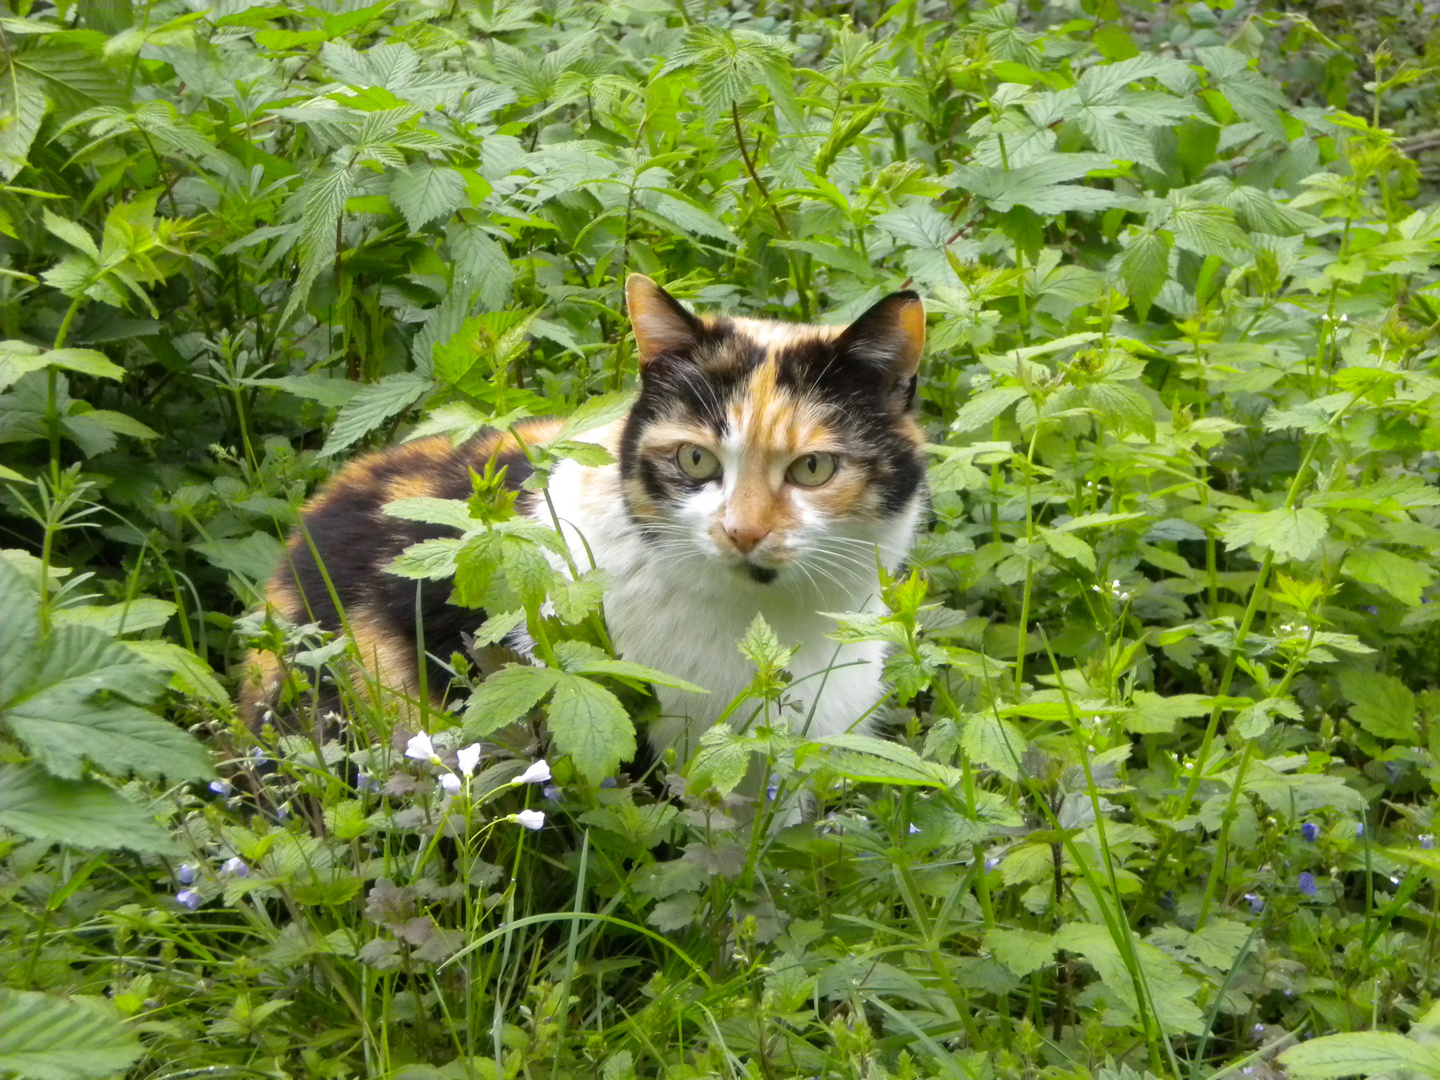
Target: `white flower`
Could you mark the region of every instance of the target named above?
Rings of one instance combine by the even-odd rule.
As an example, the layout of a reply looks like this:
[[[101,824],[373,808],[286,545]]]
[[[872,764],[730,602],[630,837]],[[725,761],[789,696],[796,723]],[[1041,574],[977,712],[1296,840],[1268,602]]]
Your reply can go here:
[[[506,819],[531,830],[537,830],[543,827],[545,819],[544,811],[526,809],[511,815]]]
[[[533,763],[519,776],[512,781],[514,785],[533,783],[542,783],[551,779],[551,771],[545,759],[539,759]]]
[[[468,777],[473,774],[481,754],[481,747],[478,742],[462,748],[457,751],[458,766],[461,772]]]
[[[459,776],[451,772],[447,772],[439,776],[439,785],[446,794],[453,796],[458,794],[462,786],[462,781]]]
[[[413,736],[406,745],[405,756],[422,761],[427,761],[433,764],[440,764],[439,758],[429,735],[423,731]]]

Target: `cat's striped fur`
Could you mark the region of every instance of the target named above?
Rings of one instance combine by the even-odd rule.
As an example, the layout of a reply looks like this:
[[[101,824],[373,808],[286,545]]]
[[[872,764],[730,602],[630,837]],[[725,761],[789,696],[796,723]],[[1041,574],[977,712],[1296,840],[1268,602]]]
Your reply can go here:
[[[894,569],[907,554],[924,503],[922,439],[911,412],[924,331],[923,306],[913,292],[891,293],[847,327],[782,323],[721,315],[693,315],[648,278],[633,274],[625,288],[640,359],[641,394],[626,418],[587,436],[611,450],[618,463],[595,468],[566,460],[550,476],[549,495],[578,566],[594,561],[608,573],[604,614],[619,655],[708,688],[710,695],[660,690],[661,715],[650,731],[652,745],[687,751],[749,681],[750,669],[735,644],[759,611],[785,644],[799,646],[792,662],[791,723],[820,734],[862,727],[881,695],[882,649],[874,643],[840,645],[825,636],[834,623],[824,612],[874,609],[878,603],[877,560]],[[558,421],[533,421],[505,434],[484,433],[456,447],[444,436],[419,440],[364,457],[341,470],[311,501],[265,596],[289,620],[340,630],[337,596],[360,657],[391,693],[413,698],[420,692],[415,584],[383,569],[403,548],[444,530],[383,515],[386,502],[418,495],[463,499],[471,494],[470,469],[481,471],[492,458],[508,467],[507,482],[517,486],[531,471],[515,440],[539,441],[555,431]],[[425,652],[447,659],[484,616],[447,604],[449,582],[425,583],[420,602]],[[274,656],[252,654],[240,705],[248,723],[259,728],[281,671]],[[549,523],[549,507],[524,494],[516,508]],[[438,698],[447,678],[432,660],[426,684]]]

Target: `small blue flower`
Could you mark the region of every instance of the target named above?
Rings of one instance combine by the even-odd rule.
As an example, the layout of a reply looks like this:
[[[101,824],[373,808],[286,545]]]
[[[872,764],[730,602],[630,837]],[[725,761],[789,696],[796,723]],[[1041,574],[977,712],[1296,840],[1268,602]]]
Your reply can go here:
[[[196,879],[197,873],[197,868],[192,864],[185,863],[179,866],[176,872],[176,880],[182,885],[188,886],[193,884]]]
[[[197,909],[202,901],[201,894],[196,890],[192,888],[188,888],[177,893],[176,898],[178,903],[189,910],[193,911]]]
[[[765,794],[767,801],[773,802],[778,798],[779,792],[779,786],[778,782],[772,782],[766,786]]]
[[[380,793],[380,785],[374,776],[366,772],[361,772],[357,775],[356,784],[356,790],[362,793]]]
[[[1306,821],[1300,826],[1300,833],[1305,840],[1313,843],[1317,838],[1319,834],[1319,828],[1315,823]]]
[[[987,873],[994,871],[1000,864],[1001,860],[999,856],[993,855],[985,857],[984,868]]]
[[[607,777],[601,780],[600,787],[603,789],[612,789],[617,787],[617,780],[613,777]]]
[[[229,782],[223,779],[217,779],[209,782],[209,789],[214,793],[223,797],[231,794],[233,787]]]
[[[1401,769],[1398,763],[1391,761],[1386,761],[1384,766],[1388,782],[1392,785],[1397,784],[1401,776]]]
[[[921,832],[921,828],[917,825],[911,822],[908,826],[908,833],[912,836]]]
[[[1263,897],[1254,893],[1246,893],[1243,898],[1248,902],[1253,914],[1259,914],[1264,911],[1265,901]]]
[[[1359,838],[1364,837],[1366,832],[1365,822],[1356,822],[1356,837]]]
[[[228,858],[222,865],[221,872],[226,875],[243,878],[248,877],[250,873],[248,865],[239,856]]]
[[[1297,887],[1302,894],[1309,896],[1313,896],[1317,894],[1318,888],[1314,875],[1307,871],[1299,874],[1297,881]]]
[[[1420,847],[1427,850],[1434,848],[1434,836],[1431,834],[1423,834],[1420,838]]]
[[[556,803],[560,802],[561,790],[557,785],[551,784],[545,784],[542,789],[542,795],[548,802]]]

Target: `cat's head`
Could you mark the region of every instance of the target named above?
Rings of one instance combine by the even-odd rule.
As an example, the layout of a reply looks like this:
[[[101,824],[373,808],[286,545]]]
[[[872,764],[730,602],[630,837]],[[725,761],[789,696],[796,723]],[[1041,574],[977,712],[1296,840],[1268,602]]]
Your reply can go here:
[[[922,302],[913,291],[891,293],[847,326],[793,324],[711,314],[696,317],[648,277],[636,274],[626,281],[627,304],[638,347],[642,389],[623,432],[620,457],[626,503],[632,517],[672,554],[703,554],[735,568],[738,578],[767,584],[789,573],[814,580],[873,576],[876,546],[891,565],[904,555],[923,495],[923,439],[911,413],[925,324]]]

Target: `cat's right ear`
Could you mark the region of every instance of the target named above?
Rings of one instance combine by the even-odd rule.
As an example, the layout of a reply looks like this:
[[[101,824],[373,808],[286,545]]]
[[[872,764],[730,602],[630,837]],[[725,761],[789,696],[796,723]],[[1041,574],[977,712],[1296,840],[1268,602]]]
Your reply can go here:
[[[627,308],[637,341],[639,364],[642,371],[659,355],[688,352],[695,345],[702,329],[701,323],[668,293],[651,279],[641,274],[633,273],[627,278],[625,289]]]

